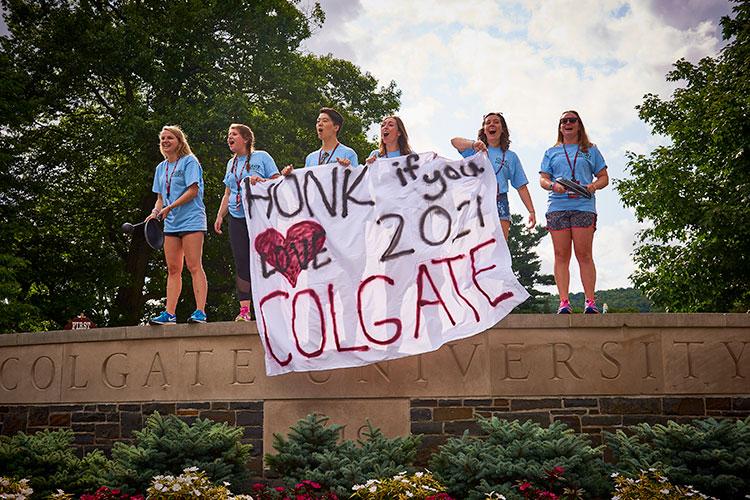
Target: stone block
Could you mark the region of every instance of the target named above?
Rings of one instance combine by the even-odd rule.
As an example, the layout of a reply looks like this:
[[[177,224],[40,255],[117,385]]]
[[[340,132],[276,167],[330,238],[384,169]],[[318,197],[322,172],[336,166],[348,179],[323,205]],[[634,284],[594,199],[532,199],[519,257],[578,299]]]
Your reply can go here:
[[[661,413],[661,400],[658,398],[639,398],[614,397],[610,398],[600,398],[599,404],[602,414],[657,414]]]
[[[96,424],[94,434],[97,442],[101,439],[110,439],[114,440],[120,437],[120,426],[117,424],[110,424],[106,423],[104,424]]]
[[[598,400],[595,398],[563,398],[563,407],[568,408],[578,408],[583,407],[598,408]]]
[[[28,425],[35,427],[44,426],[48,425],[49,421],[49,409],[46,407],[33,406],[29,408],[28,415]]]
[[[426,408],[411,408],[410,413],[410,421],[414,422],[421,421],[428,421],[432,420],[432,409]]]
[[[691,398],[687,397],[681,398],[669,398],[665,397],[662,402],[663,406],[663,413],[666,415],[691,415],[704,416],[706,411],[704,399],[700,398]]]
[[[70,426],[71,420],[71,415],[68,413],[51,413],[49,417],[49,425],[52,427],[66,427]]]
[[[411,422],[411,434],[439,434],[443,433],[443,423],[437,422]]]
[[[250,411],[240,410],[236,412],[236,425],[241,426],[262,426],[263,422],[263,413],[256,411]]]
[[[730,397],[706,397],[705,400],[706,410],[730,410],[732,402]]]
[[[230,425],[235,425],[235,413],[230,411],[223,411],[208,410],[204,411],[200,411],[199,418],[204,419],[209,419],[215,422],[224,422]]]
[[[433,421],[474,420],[474,412],[472,408],[460,407],[448,407],[444,408],[435,408],[433,411]]]
[[[510,406],[511,411],[519,411],[541,409],[561,408],[562,404],[561,399],[555,399],[550,398],[546,399],[512,399]]]

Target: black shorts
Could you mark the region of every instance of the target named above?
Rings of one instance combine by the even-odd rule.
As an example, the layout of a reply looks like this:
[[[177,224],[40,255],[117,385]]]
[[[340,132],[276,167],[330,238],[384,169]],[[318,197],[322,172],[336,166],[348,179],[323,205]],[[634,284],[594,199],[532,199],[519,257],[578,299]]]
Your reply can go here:
[[[168,232],[164,232],[164,236],[168,236],[181,238],[187,235],[195,233],[203,233],[205,238],[206,234],[207,236],[207,231],[201,231],[197,230],[199,231],[186,231]]]

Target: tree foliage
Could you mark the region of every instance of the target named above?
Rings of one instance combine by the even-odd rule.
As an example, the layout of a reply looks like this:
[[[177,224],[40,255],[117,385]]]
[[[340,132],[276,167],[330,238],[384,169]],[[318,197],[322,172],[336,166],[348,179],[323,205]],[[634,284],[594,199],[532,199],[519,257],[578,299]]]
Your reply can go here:
[[[649,220],[653,225],[641,233],[635,259],[639,269],[631,276],[634,284],[656,303],[672,311],[744,311],[750,308],[750,150],[750,1],[743,0],[734,5],[734,18],[725,17],[721,21],[724,37],[729,42],[718,56],[705,58],[695,65],[681,58],[667,76],[668,81],[685,83],[667,100],[648,93],[638,109],[640,117],[651,126],[654,133],[667,136],[671,143],[657,148],[648,155],[629,154],[630,178],[619,182],[617,188],[625,205],[634,208],[639,221]]]
[[[392,82],[384,87],[348,61],[302,53],[300,45],[325,19],[318,3],[305,13],[295,0],[180,0],[167,3],[155,0],[72,1],[1,0],[10,35],[0,38],[0,174],[5,189],[0,194],[0,255],[9,255],[11,267],[0,275],[13,277],[0,300],[22,303],[32,294],[34,310],[24,311],[29,320],[1,326],[4,332],[41,328],[39,319],[60,324],[84,310],[98,325],[137,324],[164,296],[166,275],[162,255],[149,249],[141,234],[129,238],[119,232],[122,222],[143,220],[155,201],[151,186],[155,166],[161,159],[157,143],[158,133],[164,124],[181,124],[204,168],[207,213],[210,227],[225,186],[221,182],[229,153],[224,140],[229,123],[244,122],[256,130],[256,148],[269,150],[279,165],[302,165],[306,153],[319,147],[313,126],[321,105],[336,106],[346,118],[340,140],[363,152],[371,149],[364,134],[366,127],[398,109],[400,93]],[[208,236],[204,249],[204,263],[209,281],[209,315],[214,319],[227,319],[237,313],[228,237]],[[194,307],[188,278],[177,313],[184,317]]]

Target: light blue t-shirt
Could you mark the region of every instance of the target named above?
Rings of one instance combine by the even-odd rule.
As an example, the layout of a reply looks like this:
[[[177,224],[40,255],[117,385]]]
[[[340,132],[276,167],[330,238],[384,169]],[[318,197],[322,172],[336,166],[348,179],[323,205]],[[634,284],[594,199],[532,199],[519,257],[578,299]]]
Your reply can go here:
[[[279,173],[276,163],[270,155],[264,151],[253,151],[248,162],[246,155],[231,158],[228,162],[223,182],[230,191],[230,195],[228,207],[230,215],[237,218],[244,218],[244,211],[241,198],[241,183],[244,178],[252,176],[262,177],[267,179]],[[233,172],[233,165],[236,166]]]
[[[582,187],[592,183],[594,176],[606,167],[606,163],[602,155],[596,146],[592,145],[587,152],[579,151],[579,145],[558,145],[548,149],[545,153],[539,172],[549,174],[553,180],[562,177],[569,179],[575,178]],[[549,194],[547,212],[570,210],[584,211],[596,213],[595,194],[589,199],[579,196],[574,198],[567,193],[560,194],[551,190]],[[572,174],[574,165],[575,175]]]
[[[387,158],[392,158],[396,157],[403,156],[399,149],[398,151],[387,152],[385,156],[384,157]],[[368,158],[375,156],[377,158],[384,158],[382,157],[384,156],[380,156],[380,152],[378,148],[377,150],[373,150],[368,156]]]
[[[193,184],[198,184],[198,194],[188,202],[172,209],[164,222],[164,232],[201,231],[207,231],[207,221],[205,208],[203,200],[204,192],[204,185],[202,168],[198,160],[193,154],[179,158],[176,163],[169,163],[166,159],[157,165],[152,188],[153,193],[161,194],[165,206],[174,202]]]
[[[498,147],[487,147],[488,155],[496,177],[500,194],[507,193],[509,189],[508,182],[516,189],[528,184],[528,180],[525,174],[519,158],[516,153],[510,150],[503,152],[502,148]],[[470,148],[459,152],[465,158],[477,153],[474,149]]]
[[[306,158],[305,167],[320,165],[321,164],[336,163],[337,158],[345,159],[349,159],[352,167],[356,167],[359,164],[356,152],[352,149],[340,143],[332,150],[328,150],[328,151],[320,149],[312,152]]]

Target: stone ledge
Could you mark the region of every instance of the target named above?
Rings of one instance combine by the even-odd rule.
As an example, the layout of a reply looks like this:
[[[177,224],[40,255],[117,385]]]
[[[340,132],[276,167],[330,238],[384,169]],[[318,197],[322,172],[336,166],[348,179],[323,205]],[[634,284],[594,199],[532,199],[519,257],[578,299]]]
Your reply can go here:
[[[634,313],[620,314],[612,313],[604,315],[594,315],[510,314],[490,330],[517,329],[545,330],[550,329],[651,328],[750,328],[750,314],[706,313],[677,314],[657,313]],[[73,342],[90,342],[123,340],[203,337],[209,335],[235,336],[250,335],[258,335],[256,322],[216,322],[196,325],[184,323],[169,327],[147,326],[119,327],[71,331],[57,331],[0,335],[0,346],[16,346]]]

